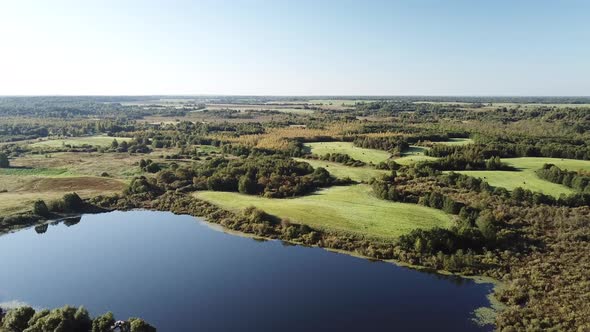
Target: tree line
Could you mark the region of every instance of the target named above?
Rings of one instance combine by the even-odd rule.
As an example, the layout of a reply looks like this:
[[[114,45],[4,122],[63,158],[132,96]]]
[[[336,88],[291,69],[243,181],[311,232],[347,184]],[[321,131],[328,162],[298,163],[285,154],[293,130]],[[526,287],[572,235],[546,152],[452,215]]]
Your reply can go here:
[[[4,331],[11,332],[30,332],[55,331],[98,332],[109,332],[114,331],[115,327],[121,327],[120,331],[135,332],[155,332],[156,328],[139,318],[130,318],[126,321],[116,321],[112,312],[93,318],[92,318],[84,307],[77,308],[68,306],[51,310],[46,309],[40,310],[36,310],[28,306],[24,306],[16,308],[10,309],[5,312],[0,308],[0,325]]]
[[[590,194],[590,176],[588,175],[573,171],[563,170],[553,164],[544,164],[542,168],[536,171],[536,174],[541,178],[551,182],[561,184],[571,188],[577,191]]]

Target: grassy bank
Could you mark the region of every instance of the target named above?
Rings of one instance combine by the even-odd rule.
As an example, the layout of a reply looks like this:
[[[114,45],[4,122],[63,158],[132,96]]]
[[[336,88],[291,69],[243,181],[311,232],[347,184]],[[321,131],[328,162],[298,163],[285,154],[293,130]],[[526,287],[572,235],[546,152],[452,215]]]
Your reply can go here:
[[[449,227],[452,222],[450,216],[438,210],[417,205],[391,202],[378,199],[371,194],[371,188],[367,185],[355,185],[351,186],[329,188],[308,196],[290,199],[273,199],[243,195],[238,193],[209,191],[195,193],[196,197],[210,202],[228,210],[237,211],[250,206],[254,206],[279,217],[289,219],[293,222],[304,224],[317,228],[348,232],[380,238],[395,238],[416,228]]]

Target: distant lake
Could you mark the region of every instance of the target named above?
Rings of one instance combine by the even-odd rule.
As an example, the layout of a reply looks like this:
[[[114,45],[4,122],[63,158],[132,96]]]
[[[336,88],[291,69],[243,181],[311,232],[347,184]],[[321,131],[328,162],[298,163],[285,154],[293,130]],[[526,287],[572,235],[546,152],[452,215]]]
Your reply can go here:
[[[111,310],[118,319],[141,317],[157,327],[159,331],[478,331],[490,330],[490,326],[482,328],[471,321],[473,309],[490,304],[485,296],[491,292],[491,284],[478,284],[471,280],[425,273],[383,262],[376,262],[315,248],[287,245],[279,241],[261,241],[224,233],[191,216],[179,216],[166,212],[132,211],[85,215],[79,220],[28,229],[0,237],[0,302],[23,302],[36,308],[52,308],[66,305],[83,305],[95,316]]]

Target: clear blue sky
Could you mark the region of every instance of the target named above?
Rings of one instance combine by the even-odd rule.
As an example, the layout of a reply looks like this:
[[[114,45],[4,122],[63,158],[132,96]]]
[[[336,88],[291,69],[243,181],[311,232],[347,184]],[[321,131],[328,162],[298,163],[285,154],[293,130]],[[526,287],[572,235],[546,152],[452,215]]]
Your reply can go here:
[[[590,95],[590,1],[575,0],[553,1],[479,1],[475,0],[455,1],[416,0],[394,1],[153,1],[146,0],[52,1],[7,0],[0,2],[0,95],[21,94],[231,94],[288,95]]]

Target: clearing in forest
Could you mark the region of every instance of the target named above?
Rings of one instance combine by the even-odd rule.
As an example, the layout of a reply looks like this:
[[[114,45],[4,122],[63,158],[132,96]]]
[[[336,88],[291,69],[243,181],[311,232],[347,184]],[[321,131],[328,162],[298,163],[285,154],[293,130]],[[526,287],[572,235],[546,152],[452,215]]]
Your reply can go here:
[[[352,142],[316,142],[314,143],[306,143],[305,146],[310,149],[311,153],[316,154],[321,156],[330,153],[335,153],[348,154],[351,158],[369,163],[377,164],[390,158],[390,154],[388,152],[380,150],[356,147]]]
[[[391,173],[385,170],[378,170],[374,168],[370,167],[351,167],[343,165],[338,163],[320,160],[303,159],[299,158],[294,158],[295,160],[308,163],[315,168],[322,167],[329,171],[331,174],[340,179],[349,178],[352,180],[362,182],[366,182],[373,178],[377,178],[383,175]]]
[[[510,190],[520,187],[534,191],[552,195],[557,197],[561,194],[570,194],[576,191],[563,185],[550,182],[540,178],[536,175],[535,171],[541,168],[545,164],[554,164],[562,169],[573,171],[583,170],[590,171],[590,161],[554,158],[534,157],[523,157],[521,158],[504,158],[502,161],[518,169],[518,171],[457,171],[460,173],[481,178],[487,181],[490,185],[498,187],[503,187]]]
[[[58,148],[65,145],[76,146],[88,145],[93,146],[109,146],[116,139],[119,143],[123,141],[130,141],[131,138],[118,137],[104,136],[89,136],[87,137],[74,137],[68,138],[52,139],[36,142],[30,145],[32,147],[40,147],[38,148],[47,147]]]
[[[428,148],[420,146],[416,146],[412,145],[402,153],[402,156],[394,159],[395,162],[402,165],[410,165],[422,161],[436,160],[438,158],[434,157],[426,156],[425,152]]]
[[[193,194],[198,198],[205,200],[229,210],[240,211],[249,206],[254,206],[272,215],[282,218],[287,218],[294,223],[305,224],[315,228],[358,234],[376,238],[395,238],[417,228],[426,229],[434,227],[450,227],[452,223],[451,216],[439,210],[415,204],[400,203],[383,200],[374,196],[369,185],[360,184],[356,185],[331,187],[306,196],[288,199],[274,199],[229,192],[204,191]]]

